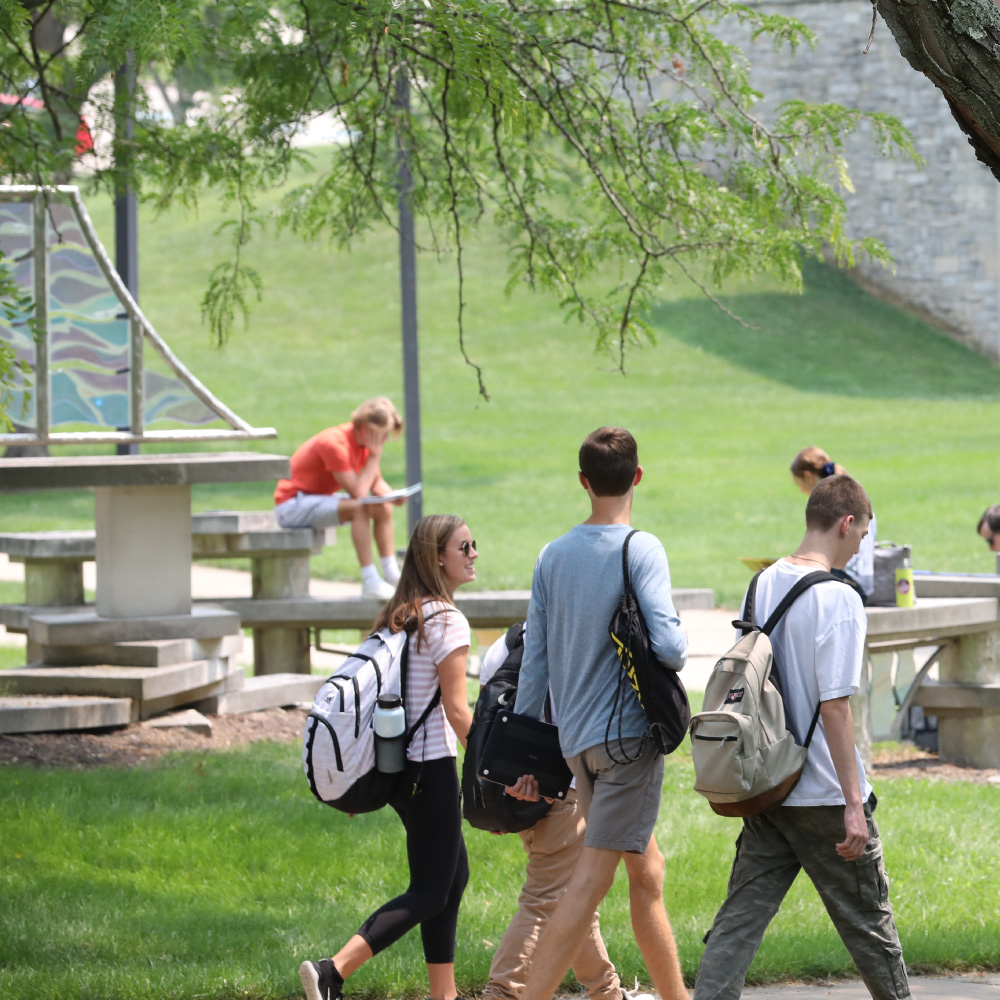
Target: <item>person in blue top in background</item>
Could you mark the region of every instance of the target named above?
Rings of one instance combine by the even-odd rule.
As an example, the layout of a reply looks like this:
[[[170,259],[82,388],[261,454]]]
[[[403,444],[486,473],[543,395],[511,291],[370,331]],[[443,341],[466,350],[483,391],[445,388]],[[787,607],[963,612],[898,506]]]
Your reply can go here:
[[[601,427],[586,438],[579,452],[579,481],[591,500],[591,517],[542,549],[535,566],[515,712],[540,719],[549,686],[559,727],[561,749],[576,779],[579,805],[587,821],[584,842],[573,876],[537,947],[521,1000],[550,1000],[571,963],[599,905],[608,892],[622,858],[628,874],[633,931],[655,987],[664,1000],[687,1000],[674,940],[662,897],[664,861],[653,836],[661,795],[663,759],[652,744],[644,745],[645,716],[637,698],[627,698],[621,720],[622,756],[636,759],[617,764],[604,743],[621,667],[607,628],[623,592],[622,547],[629,530],[633,493],[643,476],[633,435],[619,427]],[[643,531],[632,538],[629,549],[630,576],[648,627],[652,648],[666,669],[680,670],[687,660],[687,640],[672,601],[668,563],[662,544]],[[507,791],[520,798],[538,799],[538,788],[533,776],[525,775]]]

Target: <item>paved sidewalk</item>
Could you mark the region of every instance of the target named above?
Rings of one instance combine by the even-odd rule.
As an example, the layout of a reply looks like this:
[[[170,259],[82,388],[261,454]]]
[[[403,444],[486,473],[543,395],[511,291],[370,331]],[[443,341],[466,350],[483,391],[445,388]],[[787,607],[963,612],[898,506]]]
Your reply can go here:
[[[998,1000],[1000,996],[1000,974],[985,973],[950,977],[914,977],[910,979],[911,993],[914,1000]],[[744,989],[742,996],[745,1000],[870,1000],[870,993],[860,981],[813,985],[782,985]]]

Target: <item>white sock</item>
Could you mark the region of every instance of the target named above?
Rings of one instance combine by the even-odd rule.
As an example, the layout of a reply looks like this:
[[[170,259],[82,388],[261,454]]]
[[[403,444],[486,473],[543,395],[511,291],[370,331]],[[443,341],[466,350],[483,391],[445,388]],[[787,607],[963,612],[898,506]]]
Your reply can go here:
[[[363,584],[373,585],[378,583],[380,576],[374,564],[369,564],[361,567],[361,574]]]
[[[395,554],[390,556],[381,558],[382,575],[387,582],[393,585],[397,584],[400,578],[400,570]]]

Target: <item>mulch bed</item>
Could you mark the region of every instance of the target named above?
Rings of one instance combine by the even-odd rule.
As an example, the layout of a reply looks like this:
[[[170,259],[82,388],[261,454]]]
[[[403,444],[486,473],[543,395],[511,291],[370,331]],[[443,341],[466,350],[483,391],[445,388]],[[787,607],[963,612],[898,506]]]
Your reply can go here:
[[[209,737],[181,728],[153,728],[147,722],[119,728],[84,732],[0,735],[0,764],[84,769],[100,766],[128,767],[139,766],[168,752],[222,750],[261,740],[293,743],[301,739],[306,709],[271,709],[240,715],[210,717],[214,730]],[[996,768],[982,769],[962,767],[940,761],[937,755],[902,744],[898,749],[877,751],[871,770],[872,779],[910,778],[949,782],[996,783],[1000,773]]]
[[[141,723],[118,728],[79,732],[0,735],[0,764],[29,765],[48,767],[69,767],[81,770],[101,766],[126,767],[139,766],[168,752],[222,750],[262,740],[292,743],[301,739],[306,709],[274,709],[246,714],[209,717],[214,729],[210,737],[182,728],[160,728]]]
[[[962,781],[981,784],[997,784],[1000,789],[1000,771],[996,768],[979,769],[942,762],[936,754],[927,752],[907,744],[900,744],[898,749],[880,750],[874,754],[869,776],[873,779],[888,778],[910,778],[949,782]]]

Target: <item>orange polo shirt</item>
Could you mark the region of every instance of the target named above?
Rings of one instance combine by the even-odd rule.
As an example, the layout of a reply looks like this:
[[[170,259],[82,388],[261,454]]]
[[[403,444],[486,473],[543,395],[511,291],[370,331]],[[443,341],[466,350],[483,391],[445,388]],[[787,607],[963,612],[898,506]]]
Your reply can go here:
[[[290,479],[279,479],[274,496],[275,504],[279,504],[295,496],[300,492],[319,495],[330,495],[343,489],[336,473],[346,471],[358,473],[369,457],[369,449],[357,443],[352,422],[348,422],[322,431],[310,438],[295,451],[290,460]]]

